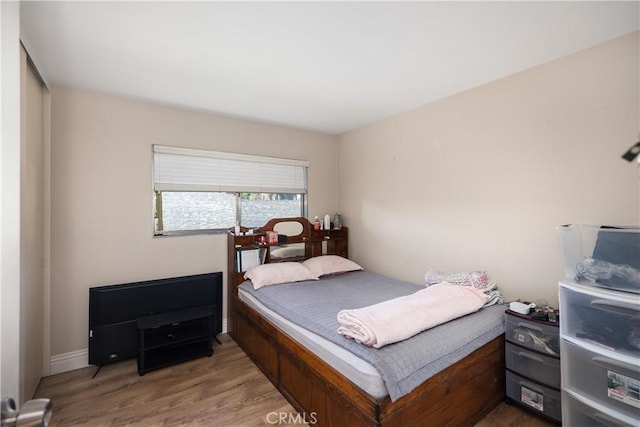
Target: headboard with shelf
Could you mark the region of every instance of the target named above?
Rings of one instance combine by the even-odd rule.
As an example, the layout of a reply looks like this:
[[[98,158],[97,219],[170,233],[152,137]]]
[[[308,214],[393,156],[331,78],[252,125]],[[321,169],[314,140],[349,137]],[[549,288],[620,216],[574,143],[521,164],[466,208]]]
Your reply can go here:
[[[314,230],[313,226],[305,217],[290,217],[288,218],[274,218],[270,220],[263,226],[256,229],[249,229],[245,227],[240,227],[240,235],[236,235],[233,229],[229,230],[228,235],[228,294],[230,298],[237,293],[236,287],[244,281],[244,272],[237,261],[240,252],[248,250],[257,250],[257,263],[268,263],[288,261],[302,261],[314,257],[327,254],[333,254],[348,258],[348,230],[345,226],[339,229]],[[293,252],[295,256],[273,256],[275,249],[294,248],[298,246],[298,250],[292,250],[287,252]],[[276,243],[268,243],[267,237],[270,232],[278,232],[279,236],[287,236]],[[283,233],[291,233],[292,231],[298,233],[288,235]]]

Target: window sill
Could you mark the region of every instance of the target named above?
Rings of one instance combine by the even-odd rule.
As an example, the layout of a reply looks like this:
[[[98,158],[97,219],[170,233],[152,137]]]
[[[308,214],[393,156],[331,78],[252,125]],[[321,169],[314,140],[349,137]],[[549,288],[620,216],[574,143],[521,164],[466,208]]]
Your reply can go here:
[[[166,231],[159,234],[157,232],[152,236],[155,238],[174,237],[183,236],[209,235],[213,235],[226,234],[228,231],[228,229],[211,229],[209,230],[188,230],[170,231]]]

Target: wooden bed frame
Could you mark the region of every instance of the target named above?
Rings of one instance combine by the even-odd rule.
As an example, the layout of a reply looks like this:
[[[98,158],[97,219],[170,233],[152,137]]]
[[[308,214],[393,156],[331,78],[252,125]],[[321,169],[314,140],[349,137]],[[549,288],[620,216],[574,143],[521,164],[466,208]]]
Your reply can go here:
[[[305,218],[278,218],[270,221],[251,236],[236,236],[230,232],[228,240],[229,252],[229,297],[230,335],[293,406],[296,410],[305,415],[305,419],[309,424],[323,426],[374,426],[453,425],[457,426],[472,425],[487,414],[505,398],[504,334],[498,337],[455,364],[428,379],[410,393],[393,402],[387,397],[376,399],[367,393],[240,300],[236,288],[243,280],[241,274],[234,270],[235,251],[240,247],[255,243],[255,239],[281,222],[290,221],[301,222],[303,230],[300,235],[287,237],[287,243],[302,242],[306,245],[305,258],[322,255],[322,241],[330,242],[325,245],[325,253],[347,256],[347,229],[316,231]]]

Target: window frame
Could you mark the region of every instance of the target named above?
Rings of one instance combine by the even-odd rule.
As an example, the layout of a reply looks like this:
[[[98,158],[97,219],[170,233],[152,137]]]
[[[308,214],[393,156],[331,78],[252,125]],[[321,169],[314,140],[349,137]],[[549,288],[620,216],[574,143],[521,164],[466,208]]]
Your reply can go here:
[[[301,196],[300,216],[307,217],[308,211],[308,169],[311,162],[304,160],[298,160],[231,153],[158,145],[153,144],[152,149],[152,225],[153,237],[200,235],[205,234],[222,234],[227,232],[229,228],[200,229],[186,230],[164,230],[158,231],[158,221],[162,226],[163,210],[162,192],[196,192],[232,194],[235,198],[235,221],[242,225],[242,194],[247,193],[262,194],[295,194]],[[294,165],[302,168],[303,192],[279,191],[259,191],[253,186],[242,191],[230,191],[226,190],[218,191],[203,191],[200,186],[196,186],[192,189],[182,188],[174,190],[156,190],[156,179],[157,175],[156,162],[156,157],[158,153],[163,154],[169,153],[183,156],[206,157],[217,159],[228,159],[236,161],[275,164]]]

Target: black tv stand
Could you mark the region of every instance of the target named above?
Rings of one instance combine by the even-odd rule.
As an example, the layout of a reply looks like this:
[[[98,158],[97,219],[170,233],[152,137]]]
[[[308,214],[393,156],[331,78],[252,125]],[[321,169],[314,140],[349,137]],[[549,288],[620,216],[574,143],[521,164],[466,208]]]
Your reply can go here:
[[[223,282],[222,271],[192,275],[157,279],[144,281],[93,287],[89,289],[88,364],[96,366],[102,366],[138,357],[140,346],[140,331],[138,327],[138,318],[158,314],[206,306],[212,306],[214,311],[213,318],[212,337],[222,333],[223,294],[222,289]]]
[[[137,319],[139,334],[138,371],[139,375],[143,375],[149,371],[204,356],[211,356],[213,352],[212,346],[214,315],[214,306],[200,306],[192,308],[143,316]]]

